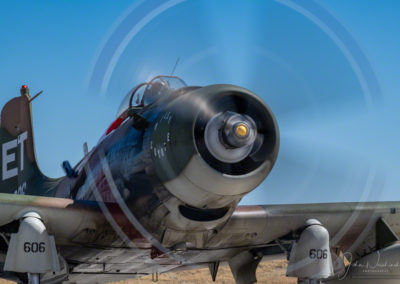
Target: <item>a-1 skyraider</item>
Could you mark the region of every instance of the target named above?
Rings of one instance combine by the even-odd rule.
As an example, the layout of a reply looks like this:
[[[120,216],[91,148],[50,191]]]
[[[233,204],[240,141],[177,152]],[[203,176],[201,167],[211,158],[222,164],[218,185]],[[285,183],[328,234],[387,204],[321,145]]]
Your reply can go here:
[[[51,179],[42,174],[37,164],[34,146],[31,109],[32,102],[27,85],[21,88],[21,95],[9,101],[2,110],[0,136],[1,149],[0,218],[0,231],[1,277],[23,283],[99,283],[148,275],[202,267],[209,267],[212,279],[216,279],[219,263],[228,263],[236,282],[244,284],[256,282],[255,271],[260,261],[273,258],[288,258],[287,276],[298,277],[300,283],[336,283],[398,283],[400,279],[400,248],[397,243],[400,223],[399,202],[237,206],[242,197],[257,187],[268,176],[278,156],[279,132],[273,113],[261,99],[246,89],[234,85],[188,86],[179,78],[172,76],[158,76],[149,82],[141,84],[128,93],[115,120],[90,152],[86,148],[84,158],[74,168],[67,162],[62,163],[67,176],[59,179]]]

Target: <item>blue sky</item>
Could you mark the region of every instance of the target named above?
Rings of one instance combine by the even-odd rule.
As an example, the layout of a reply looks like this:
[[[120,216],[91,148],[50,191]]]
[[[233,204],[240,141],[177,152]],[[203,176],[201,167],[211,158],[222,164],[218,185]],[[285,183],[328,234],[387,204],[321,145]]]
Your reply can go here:
[[[0,3],[0,105],[17,95],[22,84],[28,84],[32,93],[44,90],[44,94],[33,103],[35,133],[38,159],[43,172],[54,177],[62,175],[61,162],[66,159],[75,164],[83,155],[82,145],[86,140],[92,148],[115,117],[117,109],[126,92],[136,84],[162,73],[170,73],[176,59],[181,58],[175,73],[190,84],[203,85],[218,83],[229,83],[241,85],[260,95],[270,106],[276,115],[281,130],[281,149],[276,166],[268,179],[258,188],[244,199],[244,204],[382,200],[398,200],[400,183],[399,166],[400,80],[400,34],[400,1],[291,1],[287,0],[223,1],[206,0],[202,1],[75,1],[4,1]]]

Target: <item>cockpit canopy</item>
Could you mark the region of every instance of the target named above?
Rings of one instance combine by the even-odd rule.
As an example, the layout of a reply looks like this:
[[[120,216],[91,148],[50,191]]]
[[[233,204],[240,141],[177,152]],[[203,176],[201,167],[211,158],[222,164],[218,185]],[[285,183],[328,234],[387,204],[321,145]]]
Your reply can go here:
[[[117,113],[117,117],[121,116],[125,111],[132,107],[136,107],[140,108],[151,104],[158,100],[162,96],[168,95],[169,94],[176,90],[187,86],[185,82],[180,78],[176,76],[170,76],[160,75],[162,76],[157,76],[148,82],[142,83],[138,85],[129,91],[122,102]]]

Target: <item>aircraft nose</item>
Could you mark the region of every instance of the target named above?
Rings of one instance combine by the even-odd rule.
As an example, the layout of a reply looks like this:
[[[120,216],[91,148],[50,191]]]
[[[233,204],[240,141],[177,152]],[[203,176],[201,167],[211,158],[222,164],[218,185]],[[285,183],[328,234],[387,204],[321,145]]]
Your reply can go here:
[[[257,136],[257,130],[256,125],[252,118],[246,115],[241,114],[234,112],[228,111],[226,112],[217,114],[211,118],[206,127],[204,137],[207,148],[214,157],[221,161],[228,163],[235,163],[247,157],[250,153]]]
[[[222,208],[232,205],[245,194],[257,187],[266,177],[275,163],[279,149],[279,130],[274,115],[265,102],[252,92],[238,86],[226,85],[213,85],[192,89],[173,100],[158,117],[152,136],[151,147],[151,153],[157,175],[169,191],[187,205],[197,208]]]
[[[223,141],[229,146],[236,148],[246,147],[254,143],[257,133],[255,122],[251,118],[247,116],[235,113],[230,112],[226,114],[227,118],[225,123],[221,137]]]

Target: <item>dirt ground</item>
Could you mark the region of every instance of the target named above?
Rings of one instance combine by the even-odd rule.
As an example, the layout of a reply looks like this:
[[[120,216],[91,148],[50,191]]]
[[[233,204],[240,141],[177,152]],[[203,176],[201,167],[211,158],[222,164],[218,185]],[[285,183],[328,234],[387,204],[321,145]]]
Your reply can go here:
[[[221,266],[218,273],[216,282],[212,282],[209,270],[208,268],[196,270],[185,271],[181,272],[160,274],[158,283],[167,284],[175,283],[180,284],[192,283],[199,284],[213,283],[222,284],[230,284],[234,282],[231,272],[228,266]],[[260,264],[257,270],[257,283],[270,284],[296,284],[297,282],[295,278],[289,278],[285,276],[286,270],[287,262],[282,260],[273,260],[275,261],[264,262]],[[149,276],[136,280],[123,281],[112,283],[113,284],[148,284],[153,283],[151,276]]]
[[[190,284],[208,284],[206,283],[229,284],[234,283],[232,275],[228,266],[221,266],[218,273],[216,282],[212,282],[208,268],[204,269],[194,270],[172,273],[160,274],[158,283],[165,284]],[[289,278],[285,277],[287,261],[278,260],[273,261],[264,262],[259,265],[257,272],[257,283],[270,284],[293,284],[297,283],[296,278]],[[149,276],[135,280],[129,280],[111,283],[109,284],[148,284],[153,283],[151,276]],[[0,284],[12,284],[15,282],[0,280]]]

